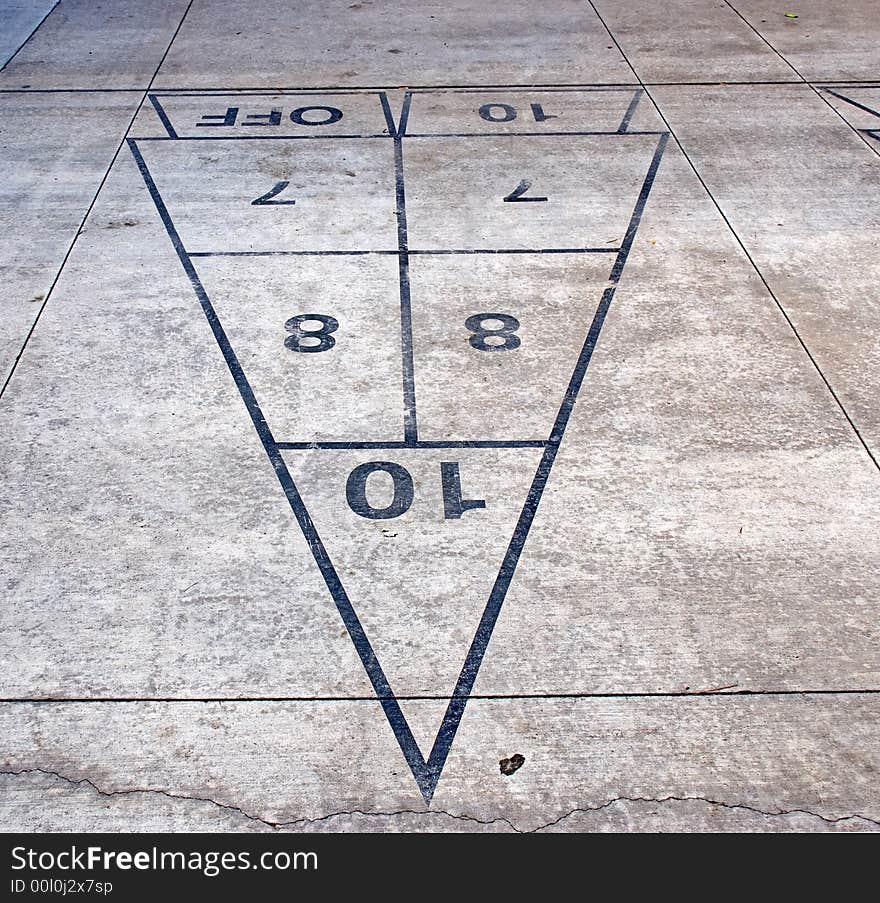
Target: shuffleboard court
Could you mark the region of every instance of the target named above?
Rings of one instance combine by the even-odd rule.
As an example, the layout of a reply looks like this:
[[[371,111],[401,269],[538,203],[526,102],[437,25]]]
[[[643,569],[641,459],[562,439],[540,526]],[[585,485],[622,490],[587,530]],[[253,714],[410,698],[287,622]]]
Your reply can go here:
[[[680,84],[683,62],[652,51],[645,66],[674,78],[642,77],[632,29],[590,4],[588,29],[546,51],[548,78],[516,77],[496,60],[484,79],[473,59],[442,80],[438,48],[416,41],[427,63],[392,52],[386,78],[346,75],[333,49],[294,80],[274,35],[264,64],[213,55],[195,73],[192,48],[218,46],[219,28],[197,1],[166,37],[159,34],[174,4],[156,22],[157,59],[113,94],[107,68],[9,90],[19,146],[41,146],[27,123],[65,89],[103,131],[70,134],[86,159],[51,228],[34,213],[45,185],[0,194],[4,216],[43,238],[34,266],[18,280],[3,343],[10,373],[1,400],[4,562],[1,812],[23,830],[873,830],[880,821],[876,792],[879,528],[873,330],[872,189],[880,194],[877,83],[782,78],[787,65],[747,23],[747,11],[712,14],[746,52],[730,65],[735,85]],[[587,79],[568,56],[581,39],[596,49]],[[702,64],[721,80],[728,56],[707,46]],[[23,76],[36,65],[30,40],[20,52]],[[362,64],[375,74],[383,64],[362,46]],[[53,11],[30,39],[63,24]],[[47,143],[41,173],[63,152]],[[547,27],[567,10],[551,3]]]
[[[413,95],[406,91],[396,114],[387,93],[355,98],[356,122],[346,119],[346,99],[317,94],[196,98],[211,113],[192,113],[193,97],[172,119],[158,94],[150,99],[174,146],[130,138],[128,144],[293,512],[426,803],[433,796],[497,621],[633,243],[668,141],[668,133],[628,131],[642,91],[610,92],[619,101],[614,130],[601,131],[595,123],[607,113],[609,91],[563,92],[544,101],[498,91],[448,94],[436,120],[422,113],[420,134],[406,140]],[[431,746],[418,745],[398,699],[428,692],[450,700]],[[397,615],[410,611],[413,650],[400,668],[401,651],[384,639],[389,614]],[[204,258],[212,280],[222,284],[235,326],[232,335],[198,272]],[[396,221],[399,310],[389,309],[389,227]],[[517,255],[516,267],[478,267],[481,285],[458,273],[481,256]],[[432,352],[421,364],[433,403],[419,414],[416,366],[423,346]],[[450,395],[468,399],[462,424],[445,412]],[[348,286],[365,288],[364,311],[351,312]],[[374,335],[396,337],[398,354],[385,347],[373,358]],[[311,423],[295,401],[298,394],[319,402]],[[365,433],[345,415],[359,408],[374,424]],[[269,360],[261,368],[267,391],[252,386],[247,370]],[[418,257],[455,257],[441,272]],[[222,166],[212,165],[224,142],[237,142]],[[331,418],[322,399],[336,395],[342,410]],[[272,326],[270,298],[288,305]],[[449,567],[485,572],[462,582]],[[398,528],[367,532],[357,518]],[[267,259],[276,271],[274,290],[263,281]],[[519,401],[521,394],[537,396],[543,412]],[[369,610],[369,631],[357,612],[363,597]],[[312,255],[321,260],[317,278],[307,276]],[[523,130],[507,128],[522,112],[529,124]],[[392,662],[385,666],[376,649],[388,644]],[[588,257],[590,278],[571,258]],[[336,257],[357,259],[357,269],[340,265]],[[340,556],[347,566],[345,581],[333,561]],[[599,115],[591,115],[590,92],[599,100]],[[323,126],[336,126],[336,136],[320,137]],[[214,259],[225,258],[220,275],[211,269]],[[366,587],[360,562],[371,561]],[[295,299],[277,285],[298,286]],[[469,498],[462,478],[481,495]],[[381,389],[394,386],[397,405]],[[407,164],[417,176],[407,187]],[[279,359],[279,344],[292,356]]]

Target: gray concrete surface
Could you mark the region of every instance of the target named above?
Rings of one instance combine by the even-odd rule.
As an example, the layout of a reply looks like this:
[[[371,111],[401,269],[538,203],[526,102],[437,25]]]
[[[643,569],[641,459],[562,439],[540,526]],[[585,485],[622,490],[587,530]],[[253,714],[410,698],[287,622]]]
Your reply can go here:
[[[9,60],[25,43],[56,4],[56,0],[22,0],[22,2],[12,2],[4,4],[3,10],[4,16],[4,26],[0,40],[0,66],[5,65]]]
[[[674,2],[662,14],[640,2],[517,4],[303,4],[292,18],[286,4],[60,2],[19,51],[24,6],[9,5],[10,61],[0,74],[4,389],[0,401],[3,549],[0,813],[8,830],[449,831],[876,831],[880,820],[876,779],[880,697],[877,330],[880,54],[869,36],[880,15],[875,0],[830,15],[822,4]],[[368,462],[392,462],[412,478],[412,504],[397,517],[370,518],[351,499],[351,474]],[[487,354],[467,318],[515,316],[517,347]],[[294,315],[333,317],[332,349],[298,355]],[[364,503],[377,511],[396,499],[388,473],[368,478]],[[450,515],[449,462],[456,464],[461,496],[486,505]],[[498,761],[517,752],[526,764],[506,777]]]
[[[141,91],[92,94],[73,92],[0,92],[0,274],[4,287],[0,325],[0,372],[4,381],[17,358],[84,220],[85,216],[142,97]],[[66,126],[62,129],[53,128],[62,108]]]
[[[100,89],[111,90],[145,87],[154,74],[187,7],[187,0],[167,0],[148,4],[132,0],[64,0],[55,6],[36,32],[0,72],[0,89],[30,88],[55,89]]]

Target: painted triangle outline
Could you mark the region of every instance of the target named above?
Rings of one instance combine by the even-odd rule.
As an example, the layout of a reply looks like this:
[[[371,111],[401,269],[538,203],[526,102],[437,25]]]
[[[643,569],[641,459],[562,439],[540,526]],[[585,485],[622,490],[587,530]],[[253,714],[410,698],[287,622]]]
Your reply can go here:
[[[310,547],[315,560],[426,804],[430,803],[443,770],[545,488],[570,417],[634,241],[669,137],[669,132],[656,132],[658,141],[611,272],[582,347],[548,439],[522,509],[428,758],[418,745],[394,693],[303,500],[219,318],[178,233],[134,137],[125,139],[173,246],[196,295],[294,515]],[[395,130],[394,143],[401,141],[401,130]]]

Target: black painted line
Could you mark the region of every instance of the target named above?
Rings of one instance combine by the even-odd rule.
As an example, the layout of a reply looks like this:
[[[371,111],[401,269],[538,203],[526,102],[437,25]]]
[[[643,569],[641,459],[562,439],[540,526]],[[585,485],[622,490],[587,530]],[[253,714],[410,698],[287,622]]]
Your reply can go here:
[[[425,762],[363,627],[343,586],[263,415],[255,395],[190,258],[185,249],[164,202],[135,140],[128,138],[128,144],[171,242],[195,293],[273,469],[360,658],[416,782],[424,794],[427,786]]]
[[[190,87],[173,85],[156,89],[161,93],[180,92],[186,95],[214,93],[219,96],[232,93],[276,94],[283,93],[297,94],[362,93],[375,93],[381,91],[399,91],[403,87],[398,84],[376,84],[372,85],[335,85],[300,87],[296,86],[234,86],[230,87],[218,86]],[[538,82],[474,86],[473,84],[421,84],[405,86],[412,93],[442,92],[447,93],[481,93],[515,89],[556,91],[581,90],[612,91],[631,91],[639,85],[635,82],[569,83],[544,84]]]
[[[385,117],[388,124],[389,134],[393,137],[405,137],[410,108],[411,100],[411,94],[408,90],[404,95],[401,111],[401,117],[399,122],[395,122],[387,95],[384,91],[380,93],[380,99]]]
[[[583,247],[579,248],[538,248],[516,249],[491,249],[487,248],[477,249],[409,249],[409,255],[449,255],[472,254],[551,254],[618,253],[619,248],[592,248]]]
[[[276,443],[278,448],[284,450],[331,450],[392,449],[423,449],[468,448],[504,449],[511,448],[544,448],[548,440],[530,439],[528,440],[447,440],[387,441],[336,441],[288,442],[280,441]]]
[[[204,258],[213,257],[255,257],[278,256],[337,256],[398,255],[400,250],[280,250],[258,251],[231,251],[189,252],[190,257]],[[140,141],[144,139],[136,139]]]
[[[628,107],[618,128],[618,133],[626,133],[634,114],[641,99],[644,94],[644,90],[640,88],[635,91],[632,99]]]
[[[367,139],[392,139],[394,135],[382,134],[320,134],[242,135],[178,135],[176,139],[166,136],[139,136],[137,141],[231,141],[308,140]],[[664,133],[659,130],[649,131],[605,131],[501,132],[429,133],[407,134],[407,138],[456,138],[529,137],[609,137],[658,136]]]
[[[296,134],[270,135],[179,135],[173,140],[182,141],[256,141],[279,140],[319,140],[342,139],[390,139],[389,134],[333,134],[329,135],[319,134],[310,135]],[[173,139],[167,136],[139,136],[137,141],[168,141]]]
[[[539,464],[528,495],[466,658],[427,763],[427,770],[435,785],[441,774],[485,654],[544,491],[572,411],[584,379],[618,283],[633,243],[641,217],[668,141],[668,134],[663,134],[660,138],[631,216],[624,241],[613,266],[608,286],[603,293],[562,401],[548,442]]]
[[[616,284],[619,280],[633,244],[649,194],[657,173],[661,159],[668,143],[669,134],[664,134],[660,138],[628,226],[619,254],[614,263],[609,281]]]
[[[408,255],[465,255],[500,254],[617,254],[620,247],[598,248],[580,248],[477,249],[407,249]],[[189,257],[254,257],[277,256],[354,256],[377,255],[399,255],[399,250],[380,249],[376,250],[279,250],[257,251],[213,251],[189,252]]]
[[[424,84],[408,85],[406,89],[414,94],[435,93],[492,93],[506,90],[556,92],[629,92],[641,86],[641,82],[567,83],[546,84],[530,82],[477,86],[470,84]],[[260,95],[293,94],[353,94],[400,90],[401,86],[396,84],[348,86],[338,85],[302,87],[288,86],[269,87],[265,86],[216,86],[194,87],[172,85],[158,88],[158,92],[164,94],[174,93],[182,96],[244,94]],[[797,82],[792,79],[770,80],[658,81],[643,83],[648,86],[702,86],[723,85],[758,86],[789,85]],[[815,79],[815,83],[841,84],[841,79]],[[876,84],[877,79],[847,82],[853,84]]]
[[[394,138],[395,167],[396,211],[399,248],[399,282],[402,370],[404,415],[404,438],[409,443],[416,443],[418,439],[412,318],[410,288],[408,244],[402,138],[396,132]]]
[[[522,86],[471,87],[439,89],[429,88],[420,88],[416,87],[411,89],[414,93],[427,94],[437,93],[450,94],[478,94],[496,93],[500,90],[512,89],[542,90],[548,93],[625,93],[637,89],[637,85],[610,84],[608,85],[600,85],[578,86],[573,85],[555,86],[542,86],[536,85]]]
[[[401,114],[401,119],[398,128],[398,132],[401,137],[407,136],[407,130],[412,98],[412,91],[406,91],[403,100]]]
[[[9,64],[13,61],[18,54],[30,41],[52,13],[58,6],[61,0],[57,0],[39,21],[39,22],[32,30],[21,44],[17,48],[6,60],[0,68],[0,72],[4,71]]]
[[[384,94],[384,90],[365,88],[341,89],[336,88],[324,90],[314,89],[281,89],[275,90],[240,88],[231,88],[227,90],[215,89],[165,89],[159,88],[156,92],[159,96],[168,97],[196,98],[201,97],[220,97],[241,96],[245,97],[306,96],[367,96]]]
[[[880,689],[853,688],[753,690],[725,689],[715,690],[685,691],[647,691],[619,692],[472,694],[466,699],[488,701],[521,700],[545,700],[552,701],[606,699],[697,699],[741,697],[754,697],[871,696],[880,695]],[[326,696],[318,695],[304,696],[249,695],[245,696],[102,696],[80,697],[73,696],[17,697],[0,697],[0,704],[66,705],[70,704],[147,703],[268,703],[381,702],[378,696]],[[456,697],[437,695],[395,695],[397,701],[448,701]]]
[[[487,138],[504,137],[508,138],[527,137],[605,137],[656,136],[663,134],[662,130],[634,131],[605,130],[601,131],[554,131],[532,132],[518,131],[439,133],[415,133],[407,134],[406,138]]]
[[[640,86],[640,82],[546,83],[530,82],[475,86],[471,84],[412,84],[405,87],[413,93],[492,93],[508,90],[559,92],[628,92]],[[162,93],[179,93],[183,96],[192,96],[196,94],[214,94],[218,96],[235,93],[260,95],[289,94],[371,93],[400,90],[402,86],[395,84],[373,85],[337,85],[301,87],[286,86],[274,88],[263,86],[212,86],[200,87],[170,86],[157,89]],[[791,79],[771,80],[658,81],[644,83],[650,86],[668,86],[733,85],[784,85],[797,83]],[[841,79],[816,79],[816,83],[841,83]],[[849,82],[859,84],[875,84],[877,79]]]
[[[386,92],[381,92],[379,96],[384,116],[386,121],[388,133],[391,137],[398,137],[398,130],[391,111],[389,101]]]
[[[141,90],[141,98],[133,113],[114,153],[81,220],[35,317],[0,389],[0,398],[5,394],[26,349],[49,302],[62,273],[104,186],[125,142],[133,124],[145,101],[152,85],[173,44],[194,1],[190,0],[188,4],[146,88]]]
[[[822,90],[862,110],[880,118],[880,112],[869,107],[857,101],[842,94],[830,87],[827,87]]]
[[[170,120],[155,94],[151,93],[147,96],[166,131],[170,139],[177,139],[178,135],[175,130]]]

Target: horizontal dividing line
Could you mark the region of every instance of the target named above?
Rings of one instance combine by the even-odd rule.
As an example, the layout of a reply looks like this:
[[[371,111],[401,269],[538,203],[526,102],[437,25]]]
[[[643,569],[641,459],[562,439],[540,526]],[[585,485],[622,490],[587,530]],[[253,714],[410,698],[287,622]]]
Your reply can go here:
[[[199,252],[188,252],[188,256],[192,258],[219,257],[253,257],[276,256],[354,256],[377,255],[396,255],[400,252],[395,248],[394,250],[295,250],[247,251],[221,251]]]
[[[331,95],[341,96],[362,95],[367,97],[379,94],[383,89],[338,89],[280,89],[276,90],[268,89],[246,89],[234,88],[229,90],[215,89],[202,90],[198,89],[158,89],[152,92],[158,97],[221,97],[239,94],[252,97],[269,96],[324,96]]]
[[[322,134],[296,135],[291,134],[277,135],[256,134],[252,135],[218,135],[207,133],[203,135],[183,135],[173,138],[167,135],[159,136],[140,136],[135,139],[139,142],[148,141],[154,142],[159,141],[171,142],[184,141],[229,141],[236,140],[245,141],[268,140],[310,140],[373,139],[393,139],[389,133],[377,134],[338,134],[326,135]],[[223,126],[216,126],[216,128],[223,128]],[[270,128],[272,126],[262,126]]]
[[[251,703],[284,702],[380,702],[384,699],[394,699],[398,701],[446,701],[459,698],[488,701],[543,699],[548,700],[689,698],[696,699],[742,697],[786,697],[797,696],[880,695],[880,689],[804,689],[782,690],[724,690],[684,691],[568,693],[475,694],[464,697],[438,695],[360,696],[249,696],[135,697],[0,697],[0,704],[39,704],[43,705],[133,703]]]
[[[298,87],[237,86],[233,87],[212,86],[202,87],[189,87],[173,86],[156,88],[156,93],[183,92],[187,94],[197,94],[214,93],[220,95],[228,93],[300,93],[317,94],[334,92],[347,93],[369,93],[381,91],[410,91],[414,94],[441,91],[453,93],[494,91],[499,90],[541,90],[554,91],[577,90],[634,90],[641,86],[636,82],[578,83],[565,83],[545,84],[532,82],[528,83],[475,85],[471,84],[426,84],[402,86],[398,84],[343,86],[337,85]]]
[[[593,253],[606,253],[617,254],[621,250],[615,246],[614,248],[545,248],[521,249],[409,249],[409,255],[444,255],[467,254],[570,254]]]
[[[436,133],[404,133],[402,139],[465,138],[566,137],[612,137],[623,138],[643,136],[658,137],[667,133],[663,131],[636,131],[603,130],[599,131],[492,132]],[[136,141],[229,141],[236,140],[245,141],[268,140],[316,140],[393,139],[389,133],[375,134],[291,134],[275,135],[259,134],[237,135],[220,135],[206,133],[197,135],[183,135],[173,138],[167,135],[157,136],[138,136]],[[260,126],[268,129],[272,126]]]
[[[115,93],[132,93],[143,94],[145,89],[143,86],[138,88],[19,88],[15,89],[7,88],[0,88],[0,94],[27,94],[50,93],[83,93],[92,94]]]
[[[350,442],[344,441],[304,442],[276,442],[276,446],[282,450],[316,450],[403,449],[484,448],[544,448],[547,444],[546,440],[534,439],[530,440],[441,440],[391,441],[387,442],[379,441]]]
[[[211,92],[219,94],[232,93],[286,93],[363,92],[409,90],[414,94],[441,91],[452,93],[480,92],[513,89],[560,91],[592,89],[601,90],[633,90],[643,86],[639,81],[621,82],[561,83],[548,84],[539,82],[477,85],[471,84],[425,84],[402,86],[398,84],[370,85],[336,85],[301,87],[236,86],[232,87],[214,86],[196,87],[173,86],[156,88],[156,93],[180,92],[193,93],[204,93]],[[673,81],[643,82],[649,87],[653,85],[662,86],[767,85],[779,85],[802,84],[800,80],[786,79],[782,80],[757,80]],[[818,79],[815,84],[843,84],[840,79]],[[851,82],[847,84],[875,84],[877,79]]]
[[[638,82],[631,85],[618,84],[579,86],[570,85],[558,86],[528,86],[528,90],[542,90],[549,93],[560,92],[619,93],[627,93],[639,88]],[[523,88],[527,86],[497,86],[493,87],[467,87],[445,88],[410,88],[413,94],[426,94],[438,92],[449,93],[493,93],[501,90]]]
[[[186,87],[159,88],[152,92],[163,97],[172,95],[186,97],[237,94],[247,94],[251,96],[288,95],[316,95],[329,93],[350,94],[370,94],[380,91],[406,90],[397,85],[380,85],[376,86],[331,86],[300,89],[296,88],[236,87],[225,88],[215,87],[198,88]],[[632,90],[641,86],[638,82],[629,83],[619,82],[615,83],[564,84],[550,85],[532,84],[494,85],[477,88],[451,85],[437,85],[410,87],[412,93],[427,93],[441,91],[452,93],[481,92],[511,89],[558,91],[572,91],[589,89],[604,90]],[[676,87],[763,86],[805,84],[799,79],[775,81],[682,81],[644,82],[647,87]],[[68,87],[60,88],[0,88],[0,94],[25,93],[120,93],[143,92],[144,87],[100,88]],[[880,87],[876,79],[842,81],[838,79],[819,79],[806,82],[814,85]]]
[[[195,258],[218,257],[306,256],[356,256],[379,255],[398,255],[401,251],[396,250],[295,250],[249,251],[215,251],[189,252],[187,256]],[[615,248],[550,248],[516,249],[409,249],[408,254],[412,256],[487,254],[586,254],[592,253],[607,254],[618,254],[620,249]]]
[[[601,131],[553,131],[531,132],[477,132],[455,133],[407,133],[403,135],[404,140],[408,139],[437,138],[468,138],[477,137],[481,138],[506,137],[613,137],[624,138],[634,136],[649,136],[658,137],[668,133],[664,131],[639,131],[633,130],[622,132],[618,130],[603,130]]]

